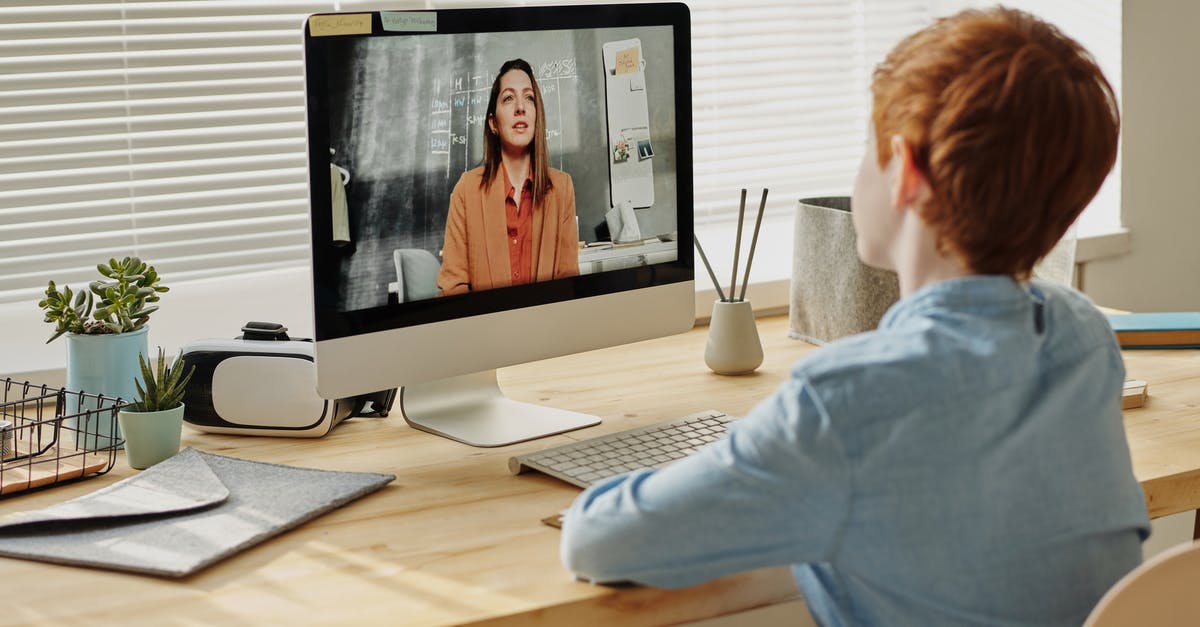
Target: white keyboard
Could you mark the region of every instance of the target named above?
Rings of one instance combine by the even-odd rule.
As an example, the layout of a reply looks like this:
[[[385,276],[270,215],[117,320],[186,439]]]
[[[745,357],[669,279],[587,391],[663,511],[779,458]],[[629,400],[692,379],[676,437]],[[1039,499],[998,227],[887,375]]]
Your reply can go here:
[[[606,435],[509,458],[509,470],[515,475],[532,469],[585,488],[595,482],[632,470],[643,468],[659,468],[690,454],[707,444],[723,437],[731,417],[712,409],[677,419]]]

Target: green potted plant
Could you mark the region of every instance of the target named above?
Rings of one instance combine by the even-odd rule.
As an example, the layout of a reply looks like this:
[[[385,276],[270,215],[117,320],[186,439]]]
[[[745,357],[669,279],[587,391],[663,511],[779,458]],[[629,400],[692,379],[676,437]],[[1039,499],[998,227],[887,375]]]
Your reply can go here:
[[[158,347],[156,365],[153,369],[143,356],[138,357],[141,380],[135,380],[136,394],[135,401],[119,409],[118,418],[125,441],[126,462],[135,469],[144,469],[173,455],[179,450],[185,405],[183,403],[186,386],[195,370],[194,364],[184,373],[182,363],[177,357],[172,366],[167,364],[163,349]]]
[[[147,323],[151,314],[158,310],[159,295],[167,291],[154,267],[134,256],[118,260],[114,258],[97,266],[101,279],[91,282],[87,289],[75,292],[65,284],[61,290],[51,280],[39,305],[44,313],[46,322],[55,324],[54,332],[47,343],[65,335],[67,350],[66,384],[68,389],[93,393],[115,398],[132,399],[135,392],[133,383],[138,373],[138,357],[147,353]],[[76,421],[68,421],[68,428],[76,430],[78,444],[89,449],[102,449],[117,445],[119,434],[111,416],[99,411],[94,419],[81,430]],[[105,410],[97,403],[79,410]]]

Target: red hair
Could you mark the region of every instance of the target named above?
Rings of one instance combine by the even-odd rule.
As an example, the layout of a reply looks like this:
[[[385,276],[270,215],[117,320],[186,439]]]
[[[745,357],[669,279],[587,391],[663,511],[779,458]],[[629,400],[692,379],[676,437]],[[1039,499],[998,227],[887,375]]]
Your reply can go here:
[[[1055,28],[1028,13],[1000,7],[984,11],[969,10],[941,20],[901,41],[874,72],[872,117],[880,166],[885,166],[891,157],[891,137],[899,135],[912,147],[915,162],[933,189],[931,200],[917,211],[939,235],[939,249],[960,259],[971,272],[1028,277],[1035,263],[1052,248],[1095,195],[1116,160],[1120,118],[1114,91],[1087,50]]]

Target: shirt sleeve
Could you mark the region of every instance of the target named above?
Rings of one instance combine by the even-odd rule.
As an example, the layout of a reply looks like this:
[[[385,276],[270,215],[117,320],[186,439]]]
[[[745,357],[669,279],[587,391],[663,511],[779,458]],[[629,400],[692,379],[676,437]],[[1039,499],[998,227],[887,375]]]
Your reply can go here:
[[[744,418],[731,424],[727,437],[663,469],[635,471],[591,486],[574,501],[564,518],[561,553],[565,567],[578,576],[598,583],[628,581],[669,588],[688,586],[731,573],[775,565],[829,561],[848,515],[851,489],[849,463],[828,415],[803,379],[792,378]]]

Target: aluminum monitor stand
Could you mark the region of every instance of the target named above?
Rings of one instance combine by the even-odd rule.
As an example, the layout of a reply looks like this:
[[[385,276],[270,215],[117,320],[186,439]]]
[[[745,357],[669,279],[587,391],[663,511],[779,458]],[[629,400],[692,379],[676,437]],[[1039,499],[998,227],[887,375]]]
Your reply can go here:
[[[599,417],[507,399],[500,390],[494,369],[401,388],[399,402],[405,420],[411,427],[477,447],[498,447],[596,425],[601,422]]]

